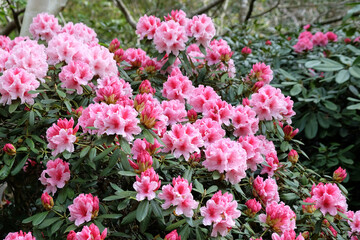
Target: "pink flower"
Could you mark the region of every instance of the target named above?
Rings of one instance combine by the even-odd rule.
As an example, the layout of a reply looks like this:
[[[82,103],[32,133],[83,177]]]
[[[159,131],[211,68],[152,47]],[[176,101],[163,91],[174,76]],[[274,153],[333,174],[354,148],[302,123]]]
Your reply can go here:
[[[191,218],[193,215],[193,209],[197,209],[199,203],[193,200],[193,196],[191,193],[192,187],[192,183],[189,184],[187,180],[178,176],[177,178],[173,178],[172,184],[164,185],[162,188],[162,192],[157,196],[161,199],[166,201],[162,204],[162,208],[167,209],[172,205],[176,206],[175,213],[177,215],[183,214],[187,217]]]
[[[233,53],[230,47],[226,41],[222,39],[218,40],[215,40],[211,41],[209,48],[206,49],[206,53],[205,60],[206,60],[208,65],[213,65],[217,64],[221,62],[228,62],[228,64]],[[223,70],[225,70],[224,64],[223,66]]]
[[[298,39],[307,38],[311,40],[313,36],[311,33],[312,32],[306,31],[302,32],[301,32],[298,37]]]
[[[298,161],[299,156],[296,150],[292,149],[289,153],[288,155],[288,159],[292,164],[296,164]]]
[[[100,231],[98,227],[93,223],[89,226],[84,226],[81,232],[76,233],[76,235],[74,231],[71,231],[68,235],[67,240],[103,240],[106,238],[107,234],[107,228],[105,228],[103,232],[100,235]]]
[[[272,177],[279,167],[280,165],[278,158],[276,154],[276,153],[271,152],[273,153],[268,153],[266,156],[266,165],[264,164],[262,165],[263,167],[261,174],[268,174],[269,177]]]
[[[78,120],[79,125],[81,126],[84,133],[86,133],[95,134],[99,132],[98,130],[93,130],[86,128],[89,127],[94,127],[94,125],[95,121],[103,110],[103,109],[107,107],[107,104],[103,103],[94,103],[96,104],[91,104],[86,108],[83,110],[82,114]]]
[[[168,125],[173,125],[177,123],[180,123],[187,120],[184,118],[187,116],[187,112],[186,112],[184,103],[183,103],[178,100],[171,100],[169,101],[162,101],[161,106],[163,110],[163,114],[168,117]]]
[[[235,128],[234,133],[234,135],[238,137],[241,136],[254,135],[258,130],[259,119],[257,118],[256,117],[256,112],[251,109],[250,107],[240,105],[233,109],[232,123]]]
[[[266,206],[266,214],[260,214],[259,216],[259,220],[264,223],[265,223],[271,227],[273,231],[277,232],[278,233],[283,233],[287,231],[291,231],[295,229],[296,228],[295,223],[296,217],[295,213],[291,210],[289,206],[287,206],[282,202],[278,203],[274,201],[273,201]]]
[[[62,29],[62,33],[66,33],[74,37],[81,42],[90,46],[95,46],[98,42],[97,36],[95,31],[84,24],[83,23],[79,23],[73,24],[72,22],[68,22]]]
[[[299,234],[297,238],[296,235],[296,234],[294,230],[288,230],[290,231],[286,231],[279,236],[277,233],[273,233],[272,236],[272,240],[304,240],[304,236],[303,238],[302,234]]]
[[[141,112],[144,108],[146,104],[151,104],[155,105],[160,106],[160,105],[159,101],[155,98],[153,96],[151,93],[142,93],[144,94],[139,94],[135,96],[134,103],[134,108],[139,112]]]
[[[140,18],[136,26],[136,34],[139,35],[139,39],[141,40],[144,38],[151,39],[149,40],[153,39],[157,28],[160,26],[161,22],[162,21],[158,18],[154,16],[148,16],[145,14],[144,16],[140,17]]]
[[[250,77],[255,78],[259,81],[265,82],[263,83],[265,84],[269,84],[273,78],[273,72],[270,67],[264,63],[258,63],[254,64],[250,73]]]
[[[59,79],[63,84],[60,86],[63,88],[68,88],[77,90],[78,95],[83,93],[83,89],[80,85],[87,85],[89,81],[93,78],[94,74],[91,70],[89,65],[83,62],[78,61],[74,61],[72,62],[71,62],[67,65],[63,67],[62,66],[62,70],[59,75]]]
[[[44,208],[49,211],[50,210],[53,208],[54,204],[53,198],[46,192],[44,192],[41,197],[41,201]]]
[[[218,100],[214,100],[208,101],[204,104],[203,109],[203,117],[206,118],[210,118],[215,121],[219,122],[220,124],[224,124],[227,126],[231,125],[230,124],[230,119],[232,118],[233,114],[233,109],[232,105],[226,102],[219,99]]]
[[[27,232],[22,232],[21,230],[18,232],[12,232],[8,233],[4,240],[36,240],[35,237],[33,237],[31,232],[25,233]]]
[[[16,149],[13,144],[9,143],[5,144],[2,150],[7,154],[10,156],[12,156],[16,155]]]
[[[351,43],[351,39],[349,38],[345,38],[344,40],[345,44],[347,44]]]
[[[304,26],[303,27],[304,30],[308,30],[311,26],[312,25],[308,24]]]
[[[114,59],[114,54],[110,53],[108,49],[104,47],[99,45],[95,45],[94,47],[90,48],[89,53],[89,62],[88,62],[93,71],[95,75],[99,75],[101,79],[102,78],[103,78],[111,76],[116,76],[118,75],[118,71],[116,62]]]
[[[360,235],[360,211],[356,211],[355,214],[353,211],[349,211],[347,214],[348,218],[349,218],[348,223],[350,227],[350,231],[348,232],[349,236],[350,236],[354,235],[355,236],[354,237],[350,239],[353,240],[358,240],[358,239],[355,235],[358,236]]]
[[[246,151],[247,155],[247,159],[246,161],[247,167],[254,171],[257,169],[257,164],[263,163],[264,159],[262,156],[261,145],[262,147],[261,139],[260,141],[257,137],[250,135],[247,136],[240,136],[239,140],[238,140],[244,150]]]
[[[160,121],[162,117],[164,117],[166,121],[162,122],[166,125],[167,125],[168,117],[163,114],[163,110],[161,106],[156,102],[149,102],[147,103],[146,103],[143,109],[140,114],[140,123],[144,125],[146,128],[151,129],[155,127],[156,129],[156,123]]]
[[[302,205],[303,212],[306,213],[312,213],[316,211],[315,202],[315,200],[311,198],[307,197],[309,198],[307,198],[304,200],[303,201],[303,202],[308,203],[314,203],[312,204],[306,205]]]
[[[128,105],[132,106],[132,100],[130,99],[132,96],[132,89],[129,83],[124,81],[124,80],[116,76],[112,76],[110,77],[106,77],[99,79],[98,80],[98,84],[96,92],[96,96],[97,95],[94,99],[95,102],[100,102],[102,101],[107,103],[108,104],[119,104],[124,106]]]
[[[203,118],[198,120],[193,124],[195,128],[199,130],[201,135],[204,142],[204,146],[207,147],[211,144],[216,142],[216,141],[221,139],[225,136],[226,132],[221,127],[220,123],[209,118]]]
[[[143,172],[152,167],[153,162],[152,160],[152,156],[147,151],[143,151],[139,153],[137,157],[137,163],[133,162],[132,160],[128,159],[130,166],[133,167],[136,173],[140,173]]]
[[[4,50],[1,48],[0,49],[0,72],[2,72],[6,70],[6,69],[5,65],[10,55],[10,53],[8,51]]]
[[[159,149],[162,145],[160,144],[156,138],[154,138],[154,142],[153,144],[149,143],[145,138],[143,139],[136,139],[133,144],[131,151],[132,155],[133,154],[132,158],[137,160],[137,156],[144,153],[141,152],[146,151],[152,156],[160,151]]]
[[[11,47],[10,47],[12,40],[7,36],[0,35],[0,49],[7,51],[10,51]]]
[[[188,36],[193,37],[196,39],[198,45],[202,44],[205,48],[206,47],[208,46],[212,38],[215,36],[216,32],[214,24],[212,21],[212,19],[205,14],[201,14],[203,15],[195,16],[190,20],[188,22],[186,28],[186,32]]]
[[[57,124],[53,123],[51,127],[47,129],[46,135],[47,141],[50,143],[46,146],[53,150],[52,155],[54,156],[66,150],[70,153],[74,151],[74,143],[76,140],[76,132],[78,131],[79,125],[74,126],[74,121],[72,117],[70,120],[64,119],[65,120],[59,119],[58,118]]]
[[[176,99],[183,103],[186,101],[183,99],[188,99],[192,93],[192,92],[194,88],[191,81],[186,76],[182,75],[180,71],[176,70],[173,70],[171,74],[163,85],[162,96],[170,100],[174,100]]]
[[[150,93],[153,95],[155,94],[156,90],[156,89],[152,87],[150,81],[148,80],[143,80],[140,85],[139,88],[139,94]]]
[[[256,138],[261,141],[259,143],[259,148],[262,155],[266,156],[268,154],[272,152],[276,154],[277,154],[277,152],[276,150],[273,142],[266,139],[266,137],[262,135],[257,135]]]
[[[192,91],[189,98],[188,97],[188,102],[193,108],[196,112],[203,112],[204,108],[203,107],[206,102],[213,100],[220,100],[220,96],[216,93],[212,87],[200,85]]]
[[[45,52],[45,45],[40,45],[35,41],[30,40],[26,40],[19,43],[13,47],[11,51],[7,61],[5,65],[6,69],[14,68],[18,67],[23,69],[30,73],[34,74],[38,79],[44,82],[43,78],[46,76],[48,69],[48,65],[46,61],[47,58]]]
[[[326,34],[325,32],[326,38],[327,36],[328,41],[333,42],[337,42],[338,38],[337,34],[336,34],[332,32],[327,32]]]
[[[226,172],[226,179],[233,184],[239,183],[246,175],[245,170],[246,172],[247,167],[246,162],[246,152],[239,143],[231,140],[227,138],[222,138],[214,143],[210,144],[205,151],[206,160],[202,163],[208,171],[217,171],[221,173]]]
[[[200,149],[199,148],[203,146],[204,142],[202,139],[201,133],[199,131],[194,125],[188,123],[184,125],[178,124],[172,125],[171,131],[165,133],[162,139],[165,145],[164,152],[170,152],[170,150],[177,159],[182,155],[187,161],[189,158],[191,153],[195,152],[199,153]]]
[[[261,209],[262,208],[260,203],[255,199],[250,199],[244,204],[246,205],[248,209],[245,212],[245,214],[251,217],[254,217]]]
[[[138,113],[135,109],[129,106],[122,106],[118,104],[111,104],[109,105],[104,105],[102,110],[96,117],[94,123],[94,127],[98,128],[100,134],[114,135],[119,135],[125,138],[126,140],[131,141],[135,136],[141,132],[141,128],[138,126],[139,120],[137,117]]]
[[[187,34],[186,36],[185,28],[179,24],[179,23],[172,20],[164,22],[161,23],[161,24],[156,30],[154,37],[154,43],[157,50],[161,53],[165,51],[168,54],[173,53],[176,57],[179,53],[179,51],[184,51],[186,46],[185,45],[188,39]]]
[[[45,170],[41,173],[41,177],[38,179],[40,180],[42,184],[46,186],[46,188],[43,192],[55,194],[57,190],[57,188],[63,188],[68,180],[69,182],[70,176],[69,163],[62,160],[62,159],[58,158],[54,160],[49,160],[46,165],[47,169]]]
[[[203,224],[205,225],[209,225],[213,224],[213,229],[211,235],[213,237],[217,237],[218,233],[222,236],[226,236],[232,227],[236,225],[234,220],[241,216],[241,212],[237,208],[238,204],[237,204],[236,200],[233,200],[233,195],[226,192],[223,194],[219,191],[213,195],[211,199],[206,202],[206,206],[200,208],[200,212],[203,217],[204,215]]]
[[[336,184],[326,183],[328,184],[319,183],[317,186],[313,185],[311,193],[312,199],[316,201],[316,208],[320,209],[324,216],[328,213],[333,216],[335,216],[336,215],[338,211],[346,211],[347,209],[347,205],[345,196],[343,196],[340,190]]]
[[[265,45],[271,46],[272,44],[273,43],[269,40],[268,39],[265,43]]]
[[[189,20],[190,19],[186,18],[186,13],[184,11],[180,10],[172,10],[170,15],[169,13],[168,16],[164,16],[165,21],[167,21],[174,20],[174,21],[179,23],[181,26],[186,27],[187,24]]]
[[[252,51],[249,47],[245,46],[246,47],[242,48],[241,53],[242,55],[246,57],[246,56],[251,54],[252,52]]]
[[[42,39],[40,40],[45,40],[48,42],[53,36],[58,34],[61,30],[61,26],[58,24],[58,20],[54,15],[50,15],[46,13],[40,13],[35,17],[33,18],[33,22],[30,24],[29,31],[34,38],[35,40]]]
[[[292,111],[292,102],[290,99],[286,99],[284,95],[282,94],[280,89],[275,88],[269,85],[265,85],[264,87],[260,88],[258,92],[253,94],[250,101],[250,105],[257,114],[259,120],[270,120],[274,119],[277,120],[281,120],[285,119],[288,121],[290,121],[291,116],[295,115],[295,112]]]
[[[128,48],[124,53],[122,57],[122,60],[125,61],[135,68],[141,67],[146,61],[150,59],[146,54],[146,52],[140,48],[134,49],[136,48]],[[124,69],[131,69],[131,67],[127,67]]]
[[[293,137],[297,136],[296,135],[299,131],[299,129],[295,129],[295,131],[292,126],[288,125],[287,124],[284,128],[283,126],[284,136],[285,134],[284,138],[287,140],[291,140]]]
[[[263,177],[257,176],[254,181],[253,184],[254,191],[253,192],[255,196],[258,196],[265,205],[266,206],[272,202],[279,202],[280,198],[279,199],[278,187],[275,180],[269,177],[264,181]]]
[[[293,46],[295,52],[300,53],[310,51],[313,49],[313,43],[310,38],[304,37],[303,38],[299,38],[298,42]]]
[[[178,234],[176,229],[174,230],[165,236],[164,240],[181,240],[181,236],[179,235]]]
[[[91,193],[87,194],[85,194],[81,193],[78,197],[76,197],[73,202],[74,203],[69,206],[68,206],[70,213],[69,221],[75,221],[75,225],[78,226],[85,222],[89,222],[90,221],[98,215],[99,207],[99,200],[97,196],[94,197]]]
[[[133,187],[137,192],[137,193],[136,197],[137,201],[141,201],[145,199],[146,198],[150,201],[156,197],[156,193],[155,192],[159,189],[161,185],[161,181],[159,181],[159,175],[155,172],[153,168],[151,168],[141,172],[141,177],[137,176],[136,177],[136,181],[133,185]]]
[[[345,177],[346,179],[347,174],[346,169],[342,169],[340,166],[338,169],[334,171],[333,176],[334,181],[339,182],[339,183],[343,181],[344,181]]]
[[[26,102],[31,105],[34,104],[34,99],[39,93],[31,94],[27,93],[32,90],[36,90],[40,84],[36,79],[34,75],[28,72],[21,68],[12,68],[5,71],[1,77],[0,75],[0,94],[2,95],[0,100],[0,104],[6,104],[10,105],[12,102],[12,100],[17,100],[15,99],[20,98],[22,104]]]
[[[314,46],[326,46],[328,44],[328,40],[327,36],[323,33],[321,32],[317,32],[316,34],[312,36],[312,41]]]

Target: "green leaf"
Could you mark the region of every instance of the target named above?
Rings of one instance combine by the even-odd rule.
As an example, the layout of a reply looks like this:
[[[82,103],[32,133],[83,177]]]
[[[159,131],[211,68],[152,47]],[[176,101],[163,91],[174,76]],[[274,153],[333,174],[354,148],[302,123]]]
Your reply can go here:
[[[91,147],[90,146],[86,146],[85,148],[81,150],[80,154],[80,158],[82,158],[87,155],[87,154],[89,151]]]
[[[317,60],[312,60],[305,63],[305,65],[306,68],[313,68],[313,67],[318,65],[321,64],[321,61]]]
[[[66,107],[70,114],[72,112],[71,103],[67,100],[65,100],[64,103]]]
[[[131,149],[128,141],[126,140],[122,137],[121,136],[120,143],[120,144],[123,150],[126,154],[131,154]]]
[[[45,219],[38,227],[39,229],[43,229],[51,225],[57,221],[61,219],[58,217],[52,217],[54,218]]]
[[[34,124],[34,111],[30,111],[29,116],[29,122],[30,126],[33,126]]]
[[[219,188],[215,185],[213,185],[205,191],[207,192],[205,193],[209,194],[217,191],[218,189]]]
[[[359,65],[360,65],[360,56],[358,56],[354,61],[352,65],[352,66]]]
[[[73,224],[69,226],[64,230],[64,233],[66,233],[76,229],[77,227],[76,228],[75,224]]]
[[[318,126],[317,119],[315,113],[312,113],[307,120],[307,123],[305,129],[305,136],[309,139],[313,139],[316,135],[318,130]]]
[[[151,203],[152,211],[157,218],[162,219],[163,217],[162,210],[158,204],[155,200],[151,200],[150,203]]]
[[[312,67],[316,70],[321,71],[338,71],[343,69],[344,67],[343,65],[335,61],[328,59],[323,59],[323,63]]]
[[[347,106],[347,108],[345,109],[352,110],[360,110],[360,103],[358,103],[356,104]]]
[[[132,177],[138,175],[134,172],[128,171],[119,171],[118,173],[123,176],[131,176]]]
[[[186,221],[186,219],[182,219],[182,220],[175,222],[175,223],[168,226],[167,226],[165,230],[167,231],[171,231],[183,225]]]
[[[145,200],[141,201],[136,211],[136,219],[140,222],[144,220],[148,213],[149,209],[149,201]]]
[[[356,66],[353,66],[349,68],[349,71],[352,76],[356,78],[360,78],[360,68]]]
[[[324,104],[326,108],[330,110],[335,111],[337,110],[337,105],[330,101],[326,100],[325,102],[324,100]]]
[[[130,223],[134,221],[135,220],[137,211],[136,210],[131,212],[125,217],[124,217],[121,223],[121,225],[125,225]]]
[[[90,161],[93,161],[96,156],[96,152],[97,152],[96,148],[92,148],[90,151],[89,156]]]
[[[296,78],[286,71],[280,68],[277,70],[287,79],[295,81],[297,80]]]
[[[20,103],[19,101],[16,101],[12,103],[9,107],[9,113],[12,113],[16,110]]]
[[[66,93],[58,89],[56,91],[61,98],[66,98]]]
[[[335,81],[339,84],[341,84],[347,81],[348,79],[349,81],[350,75],[348,70],[341,70],[336,76],[336,77]]]
[[[99,216],[98,215],[97,219],[118,219],[123,216],[121,215],[123,214],[104,214]]]
[[[321,230],[322,223],[323,219],[321,219],[317,221],[315,225],[315,229],[314,234],[319,234]]]
[[[151,130],[145,129],[143,130],[143,134],[145,138],[149,143],[153,144],[154,143],[154,139],[153,135],[148,131],[152,131]]]
[[[107,148],[102,152],[94,158],[94,161],[97,161],[103,158],[109,154],[116,146],[112,146],[108,148]]]
[[[290,93],[291,96],[295,96],[299,94],[300,92],[301,94],[302,89],[302,85],[300,84],[296,84],[291,88]]]
[[[173,54],[171,52],[168,57],[168,59],[166,63],[162,66],[161,70],[166,71],[168,68],[169,67],[174,64],[174,63],[177,57]]]
[[[52,234],[53,234],[59,230],[59,229],[62,225],[64,221],[65,220],[61,220],[57,222],[53,225],[52,224],[51,230],[50,230]]]
[[[202,184],[196,179],[194,181],[195,188],[201,193],[204,193],[204,188]]]
[[[298,198],[298,196],[294,193],[283,193],[285,194],[281,194],[280,197],[281,199],[289,201],[287,200],[293,200]]]
[[[183,178],[187,179],[190,183],[191,182],[192,174],[193,174],[193,170],[190,166],[185,172],[183,176]]]
[[[31,140],[33,139],[27,138],[26,137],[25,141],[27,145],[28,145],[30,149],[34,149],[35,145],[33,141]]]
[[[26,156],[21,159],[21,160],[11,172],[12,177],[13,176],[20,172],[20,171],[23,167],[25,164],[27,160],[29,155],[26,155]]]
[[[43,213],[36,214],[32,221],[33,226],[36,226],[43,222],[44,218],[45,219],[49,212],[41,212]]]

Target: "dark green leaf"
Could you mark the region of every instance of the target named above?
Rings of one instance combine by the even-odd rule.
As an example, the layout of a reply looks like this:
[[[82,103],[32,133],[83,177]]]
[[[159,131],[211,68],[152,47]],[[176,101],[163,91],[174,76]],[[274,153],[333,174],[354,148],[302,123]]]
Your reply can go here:
[[[13,176],[20,172],[20,171],[23,167],[25,164],[27,160],[29,155],[25,155],[25,158],[24,156],[12,171],[11,170],[11,175]]]
[[[43,213],[36,214],[32,221],[33,226],[36,226],[43,222],[43,221],[46,217],[48,214],[48,212],[41,212]]]
[[[149,201],[145,200],[141,201],[136,211],[136,218],[139,222],[143,221],[148,214],[149,208]]]
[[[335,81],[339,84],[341,84],[347,81],[348,79],[349,81],[350,75],[348,70],[341,70],[336,76],[336,77]]]

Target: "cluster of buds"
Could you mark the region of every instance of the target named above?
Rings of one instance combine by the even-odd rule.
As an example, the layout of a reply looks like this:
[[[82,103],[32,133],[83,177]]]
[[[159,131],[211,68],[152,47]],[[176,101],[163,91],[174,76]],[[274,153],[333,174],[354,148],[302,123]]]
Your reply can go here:
[[[139,87],[139,94],[149,93],[153,95],[154,95],[156,91],[154,88],[153,89],[149,80],[145,80],[143,81],[142,82]]]
[[[272,44],[273,43],[269,40],[268,39],[265,43],[265,45],[271,46]]]
[[[16,155],[16,149],[12,144],[8,143],[3,147],[3,151],[10,156],[12,156]]]
[[[178,236],[177,230],[173,230],[173,231],[166,235],[164,240],[181,240],[181,236],[179,234]]]
[[[309,204],[307,205],[302,205],[303,212],[305,213],[309,213],[311,214],[315,212],[316,211],[315,200],[311,198],[307,198],[302,202],[307,203]]]
[[[197,119],[198,117],[196,111],[193,109],[191,109],[187,111],[187,116],[189,120],[189,122],[194,123]]]
[[[137,163],[129,159],[128,158],[129,163],[134,170],[135,170],[135,172],[140,174],[142,172],[146,171],[146,170],[151,168],[153,163],[152,156],[146,151],[142,151],[137,157]]]
[[[242,47],[241,53],[244,57],[245,58],[252,53],[252,50],[248,47],[244,47],[243,49]]]
[[[278,122],[279,126],[283,129],[284,135],[284,139],[288,141],[289,141],[296,136],[296,135],[299,131],[299,129],[295,129],[294,131],[294,128],[292,126],[288,125],[287,125],[284,127],[282,122]]]
[[[117,51],[120,47],[120,41],[116,38],[112,40],[108,48],[111,53],[113,53]]]
[[[248,216],[252,218],[261,210],[261,204],[255,199],[252,199],[248,200],[245,204],[248,208],[244,213]]]

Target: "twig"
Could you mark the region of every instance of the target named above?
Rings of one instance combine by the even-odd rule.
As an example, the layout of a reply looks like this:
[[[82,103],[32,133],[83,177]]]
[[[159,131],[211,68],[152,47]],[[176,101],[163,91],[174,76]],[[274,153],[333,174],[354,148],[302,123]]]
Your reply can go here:
[[[8,36],[11,32],[17,28],[15,21],[12,21],[8,23],[4,28],[0,29],[0,35],[4,35]],[[20,22],[22,21],[23,17],[24,16],[20,16],[19,18]],[[19,13],[19,14],[23,12],[24,11],[20,12]]]
[[[218,5],[223,3],[226,0],[215,0],[206,5],[194,11],[191,15],[191,17],[197,15],[204,13],[208,11],[212,8]]]
[[[318,22],[319,25],[324,25],[334,23],[340,21],[345,17],[343,15],[342,17],[331,19],[326,20],[322,22]],[[353,17],[358,16],[360,15],[360,12],[359,12],[352,14]]]
[[[10,0],[7,0],[7,2],[12,13],[14,20],[14,24],[15,22],[16,27],[20,33],[21,27],[20,22],[18,17],[19,13],[15,11],[13,7],[12,6],[12,2],[11,4]]]
[[[276,4],[272,7],[265,11],[259,14],[252,16],[250,16],[250,18],[254,18],[262,16],[270,12],[278,7],[281,1],[282,0],[278,0]]]
[[[117,6],[121,11],[124,15],[127,21],[131,26],[132,28],[136,29],[136,23],[131,15],[129,11],[126,7],[124,3],[123,4],[122,0],[114,0],[114,2],[115,2]]]
[[[250,5],[249,3],[249,8],[246,16],[244,20],[244,23],[246,23],[250,18],[253,11],[254,5],[254,4],[256,0],[251,0]]]

